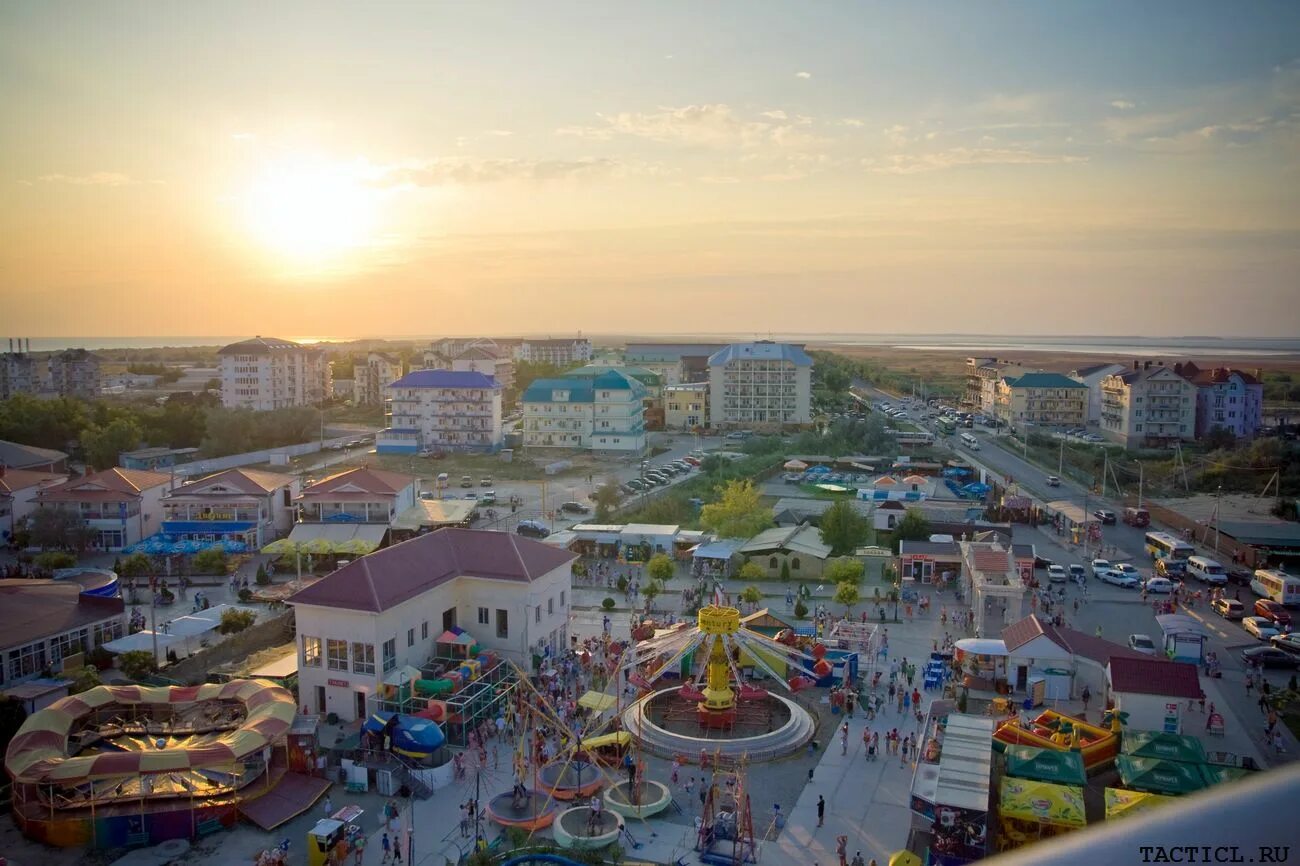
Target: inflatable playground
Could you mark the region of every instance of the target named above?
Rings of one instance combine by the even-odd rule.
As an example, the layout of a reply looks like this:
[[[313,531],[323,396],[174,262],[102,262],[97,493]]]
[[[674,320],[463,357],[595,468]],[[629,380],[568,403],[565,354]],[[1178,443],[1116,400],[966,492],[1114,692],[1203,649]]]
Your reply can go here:
[[[999,724],[993,735],[993,747],[1001,753],[1009,745],[1021,745],[1059,751],[1079,750],[1087,770],[1107,765],[1115,759],[1119,752],[1119,734],[1111,730],[1090,724],[1079,718],[1047,710],[1025,724],[1016,716]]]
[[[287,769],[286,735],[295,720],[296,703],[292,693],[265,680],[237,680],[226,683],[186,687],[101,686],[60,700],[28,717],[9,744],[4,765],[12,784],[12,813],[25,836],[50,845],[107,848],[154,844],[171,839],[190,838],[221,826],[233,826],[241,806],[266,793]]]

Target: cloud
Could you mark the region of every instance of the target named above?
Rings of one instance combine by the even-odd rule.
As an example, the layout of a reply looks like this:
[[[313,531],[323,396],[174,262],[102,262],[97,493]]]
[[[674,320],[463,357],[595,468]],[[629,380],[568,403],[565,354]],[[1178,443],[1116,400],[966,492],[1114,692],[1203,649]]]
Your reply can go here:
[[[508,137],[514,135],[513,130],[497,129],[485,131],[485,135],[496,137]]]
[[[839,123],[844,126],[854,128],[863,128],[866,124],[864,120],[857,118],[841,118]]]
[[[57,173],[40,176],[35,179],[39,182],[83,186],[105,186],[116,187],[134,185],[140,182],[123,173],[115,172],[100,171],[82,175],[72,175]]]
[[[727,185],[740,183],[740,179],[733,176],[704,176],[697,178],[700,182],[708,184],[720,184]]]
[[[609,115],[598,115],[604,125],[563,127],[556,130],[556,134],[605,141],[620,135],[634,136],[660,142],[712,148],[754,148],[764,146],[787,148],[808,146],[815,141],[814,137],[795,128],[811,125],[811,118],[799,116],[792,122],[781,112],[767,112],[752,120],[739,117],[727,104],[702,104],[679,107],[663,107],[653,112],[625,112]]]
[[[380,169],[372,182],[375,186],[387,188],[460,185],[464,186],[499,182],[522,181],[541,182],[563,180],[618,177],[656,171],[652,166],[642,163],[630,163],[613,159],[588,158],[564,160],[480,159],[458,157],[414,162]]]
[[[1110,106],[1118,110],[1131,110],[1136,107],[1135,103],[1124,99],[1117,99],[1110,102]]]
[[[796,78],[804,80],[808,80],[812,78],[812,73],[805,71],[800,71],[795,73]]]
[[[937,171],[965,166],[986,165],[1054,165],[1083,163],[1088,161],[1086,157],[1066,154],[1045,154],[1023,149],[958,147],[936,152],[909,154],[895,154],[880,158],[867,158],[862,161],[863,166],[872,172],[901,175]]]
[[[882,130],[891,143],[897,147],[901,147],[907,144],[908,138],[906,134],[908,127],[900,124],[895,124]]]
[[[777,109],[763,112],[759,115],[765,117],[775,120],[784,121],[788,119],[788,117],[785,111]]]

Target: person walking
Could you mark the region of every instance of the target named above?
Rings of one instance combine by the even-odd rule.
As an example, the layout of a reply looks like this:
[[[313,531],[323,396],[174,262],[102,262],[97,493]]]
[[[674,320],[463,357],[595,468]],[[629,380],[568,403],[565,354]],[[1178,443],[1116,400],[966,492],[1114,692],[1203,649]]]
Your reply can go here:
[[[384,832],[381,839],[382,857],[381,862],[386,863],[390,861],[391,857],[391,842],[387,832]]]
[[[1083,705],[1084,714],[1086,718],[1088,707],[1091,697],[1091,693],[1089,687],[1085,685],[1081,694],[1081,698]]]
[[[848,866],[846,853],[847,843],[847,835],[841,834],[836,837],[836,850],[839,863],[839,866]]]
[[[842,726],[840,731],[841,737],[842,755],[847,755],[847,746],[849,731],[849,727],[846,721]]]
[[[354,845],[354,866],[362,866],[364,857],[364,850],[366,842],[366,836],[362,832],[358,837]]]
[[[822,827],[824,823],[825,802],[823,796],[819,794],[817,804],[816,806],[818,819],[817,823],[817,827]]]

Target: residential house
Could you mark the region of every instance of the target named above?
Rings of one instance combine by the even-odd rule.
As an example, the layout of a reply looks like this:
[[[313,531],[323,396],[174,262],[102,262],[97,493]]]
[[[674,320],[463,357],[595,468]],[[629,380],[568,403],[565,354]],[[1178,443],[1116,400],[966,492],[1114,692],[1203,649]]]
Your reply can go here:
[[[1087,386],[1059,373],[1045,372],[1032,372],[1014,378],[1004,377],[998,381],[995,403],[995,413],[999,421],[1017,429],[1033,426],[1063,428],[1082,427],[1086,422],[1088,391]]]
[[[1192,440],[1195,435],[1197,400],[1197,387],[1172,367],[1166,367],[1162,362],[1134,361],[1132,369],[1105,377],[1102,382],[1101,430],[1104,435],[1128,448],[1169,447],[1182,440]]]
[[[717,343],[627,343],[623,353],[623,363],[642,367],[660,374],[665,385],[673,385],[685,383],[707,382],[709,375],[708,359],[727,345]]]
[[[640,382],[647,389],[643,399],[644,412],[643,417],[646,430],[664,430],[664,394],[663,379],[661,375],[647,368],[614,364],[601,364],[593,363],[564,372],[564,378],[594,378],[610,370],[614,370],[633,380]]]
[[[1027,692],[1030,678],[1043,678],[1045,686],[1044,700],[1051,701],[1076,699],[1086,686],[1095,695],[1105,695],[1107,667],[1113,658],[1146,659],[1150,657],[1098,636],[1064,627],[1057,627],[1033,614],[1004,627],[1000,635],[1008,655],[1007,671],[1013,690],[1020,693]]]
[[[645,386],[615,370],[609,370],[593,377],[536,379],[525,391],[521,399],[523,410],[523,443],[529,448],[565,448],[607,453],[642,454],[646,447],[644,415]]]
[[[545,363],[565,368],[590,361],[592,356],[592,345],[590,339],[580,338],[571,339],[553,339],[523,340],[514,349],[514,360],[532,363]]]
[[[1127,713],[1126,723],[1129,730],[1161,731],[1178,734],[1183,732],[1183,719],[1191,702],[1204,698],[1196,665],[1156,658],[1112,657],[1107,668],[1107,698],[1119,712]]]
[[[387,398],[389,386],[403,376],[403,366],[400,357],[382,352],[373,351],[368,353],[365,362],[354,364],[354,381],[353,400],[356,405],[379,405]]]
[[[982,411],[982,392],[983,378],[979,372],[981,368],[995,363],[998,359],[989,357],[967,357],[966,362],[966,369],[965,384],[961,400],[961,406],[971,411]]]
[[[686,384],[668,385],[664,387],[665,430],[688,430],[696,428],[707,428],[709,424],[709,400],[710,388],[708,382],[695,382]]]
[[[790,527],[776,527],[763,531],[743,545],[738,552],[746,561],[753,562],[762,567],[767,578],[781,578],[783,566],[788,568],[789,576],[794,579],[815,579],[820,577],[833,549],[821,540],[820,530],[811,524]]]
[[[68,476],[63,473],[53,473],[9,468],[0,462],[0,544],[7,544],[12,538],[15,531],[23,526],[26,519],[36,508],[36,496],[41,490],[65,482]]]
[[[117,552],[160,531],[163,514],[161,502],[165,494],[175,486],[175,481],[170,474],[118,468],[112,468],[41,489],[35,496],[37,507],[67,509],[79,515],[96,534],[91,546],[103,551]]]
[[[502,387],[490,376],[480,372],[464,372],[448,370],[415,370],[388,386],[389,400],[385,403],[387,427],[376,436],[376,452],[381,453],[416,453],[422,450],[463,451],[496,451],[501,445],[503,437],[502,416]]]
[[[193,459],[198,452],[199,448],[176,448],[152,447],[126,452],[120,452],[119,457],[119,464],[122,468],[155,471],[166,469]]]
[[[289,533],[296,517],[301,482],[294,476],[240,468],[232,468],[186,483],[168,492],[162,499],[163,517],[162,532],[183,539],[216,542],[226,540],[242,542],[255,551],[271,541]]]
[[[1011,361],[999,360],[995,358],[967,358],[965,387],[961,403],[973,411],[993,416],[996,408],[998,382],[1004,378],[1016,378],[1031,371],[1031,369]]]
[[[14,341],[11,337],[9,341],[9,351],[0,355],[0,400],[6,400],[20,393],[35,394],[40,390],[41,376],[37,360],[29,351],[22,350],[22,340],[18,339],[18,350],[14,352]]]
[[[370,700],[405,666],[421,668],[433,657],[437,640],[446,631],[458,627],[467,631],[478,645],[528,667],[534,652],[560,653],[567,649],[571,566],[576,554],[505,532],[445,528],[361,557],[292,596],[299,650],[299,693],[308,713],[335,713],[346,722],[365,718],[373,708]]]
[[[414,505],[417,498],[418,478],[398,473],[366,467],[360,467],[340,472],[317,481],[304,489],[299,498],[299,518],[306,523],[360,523],[389,525],[401,513]]]
[[[323,351],[287,340],[259,337],[228,345],[217,351],[220,358],[222,404],[228,408],[244,408],[261,411],[302,406],[319,406],[332,391],[330,369]]]
[[[50,356],[48,364],[49,378],[51,390],[59,396],[87,399],[97,398],[101,392],[100,358],[88,350],[77,348],[57,352]]]
[[[504,391],[514,388],[514,361],[511,354],[500,352],[493,344],[479,343],[467,348],[450,362],[450,369],[461,372],[477,372],[494,379]]]
[[[124,636],[126,629],[125,603],[121,597],[105,597],[85,592],[75,580],[58,581],[15,579],[0,580],[0,604],[4,611],[4,628],[0,633],[0,685],[6,687],[40,678],[45,671],[61,673],[64,660]]]
[[[1191,381],[1196,388],[1196,409],[1195,436],[1200,439],[1216,428],[1226,430],[1239,440],[1253,440],[1262,425],[1263,413],[1263,385],[1257,370],[1253,375],[1244,371],[1223,367],[1202,370],[1190,362],[1175,366],[1175,371]]]
[[[728,345],[709,358],[710,422],[713,428],[747,428],[774,431],[811,424],[811,382],[812,360],[800,346],[761,341]]]
[[[39,472],[58,473],[67,473],[67,454],[56,450],[36,447],[0,439],[0,464],[11,469],[20,469]]]
[[[1076,369],[1069,374],[1071,378],[1087,387],[1088,393],[1086,412],[1086,424],[1091,425],[1100,423],[1102,399],[1101,384],[1106,377],[1122,372],[1126,369],[1123,364],[1111,363],[1103,363]]]
[[[961,582],[966,597],[972,600],[977,635],[999,634],[1003,627],[1030,614],[1030,583],[1033,577],[1034,554],[1032,545],[1006,545],[1000,542],[961,541],[959,545],[962,559]]]

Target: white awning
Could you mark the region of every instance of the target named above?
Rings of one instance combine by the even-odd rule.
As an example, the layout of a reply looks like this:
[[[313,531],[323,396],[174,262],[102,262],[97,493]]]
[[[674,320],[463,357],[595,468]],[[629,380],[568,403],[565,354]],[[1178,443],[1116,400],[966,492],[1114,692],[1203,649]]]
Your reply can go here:
[[[955,644],[956,649],[969,654],[989,656],[1008,656],[1008,651],[1003,640],[987,638],[965,638],[958,640]]]
[[[103,648],[111,653],[118,654],[133,651],[152,651],[155,645],[154,640],[158,649],[162,649],[179,641],[177,637],[160,633],[156,635],[149,631],[141,631],[103,644]]]
[[[296,673],[298,669],[298,656],[295,651],[262,666],[249,673],[252,678],[282,679]]]

